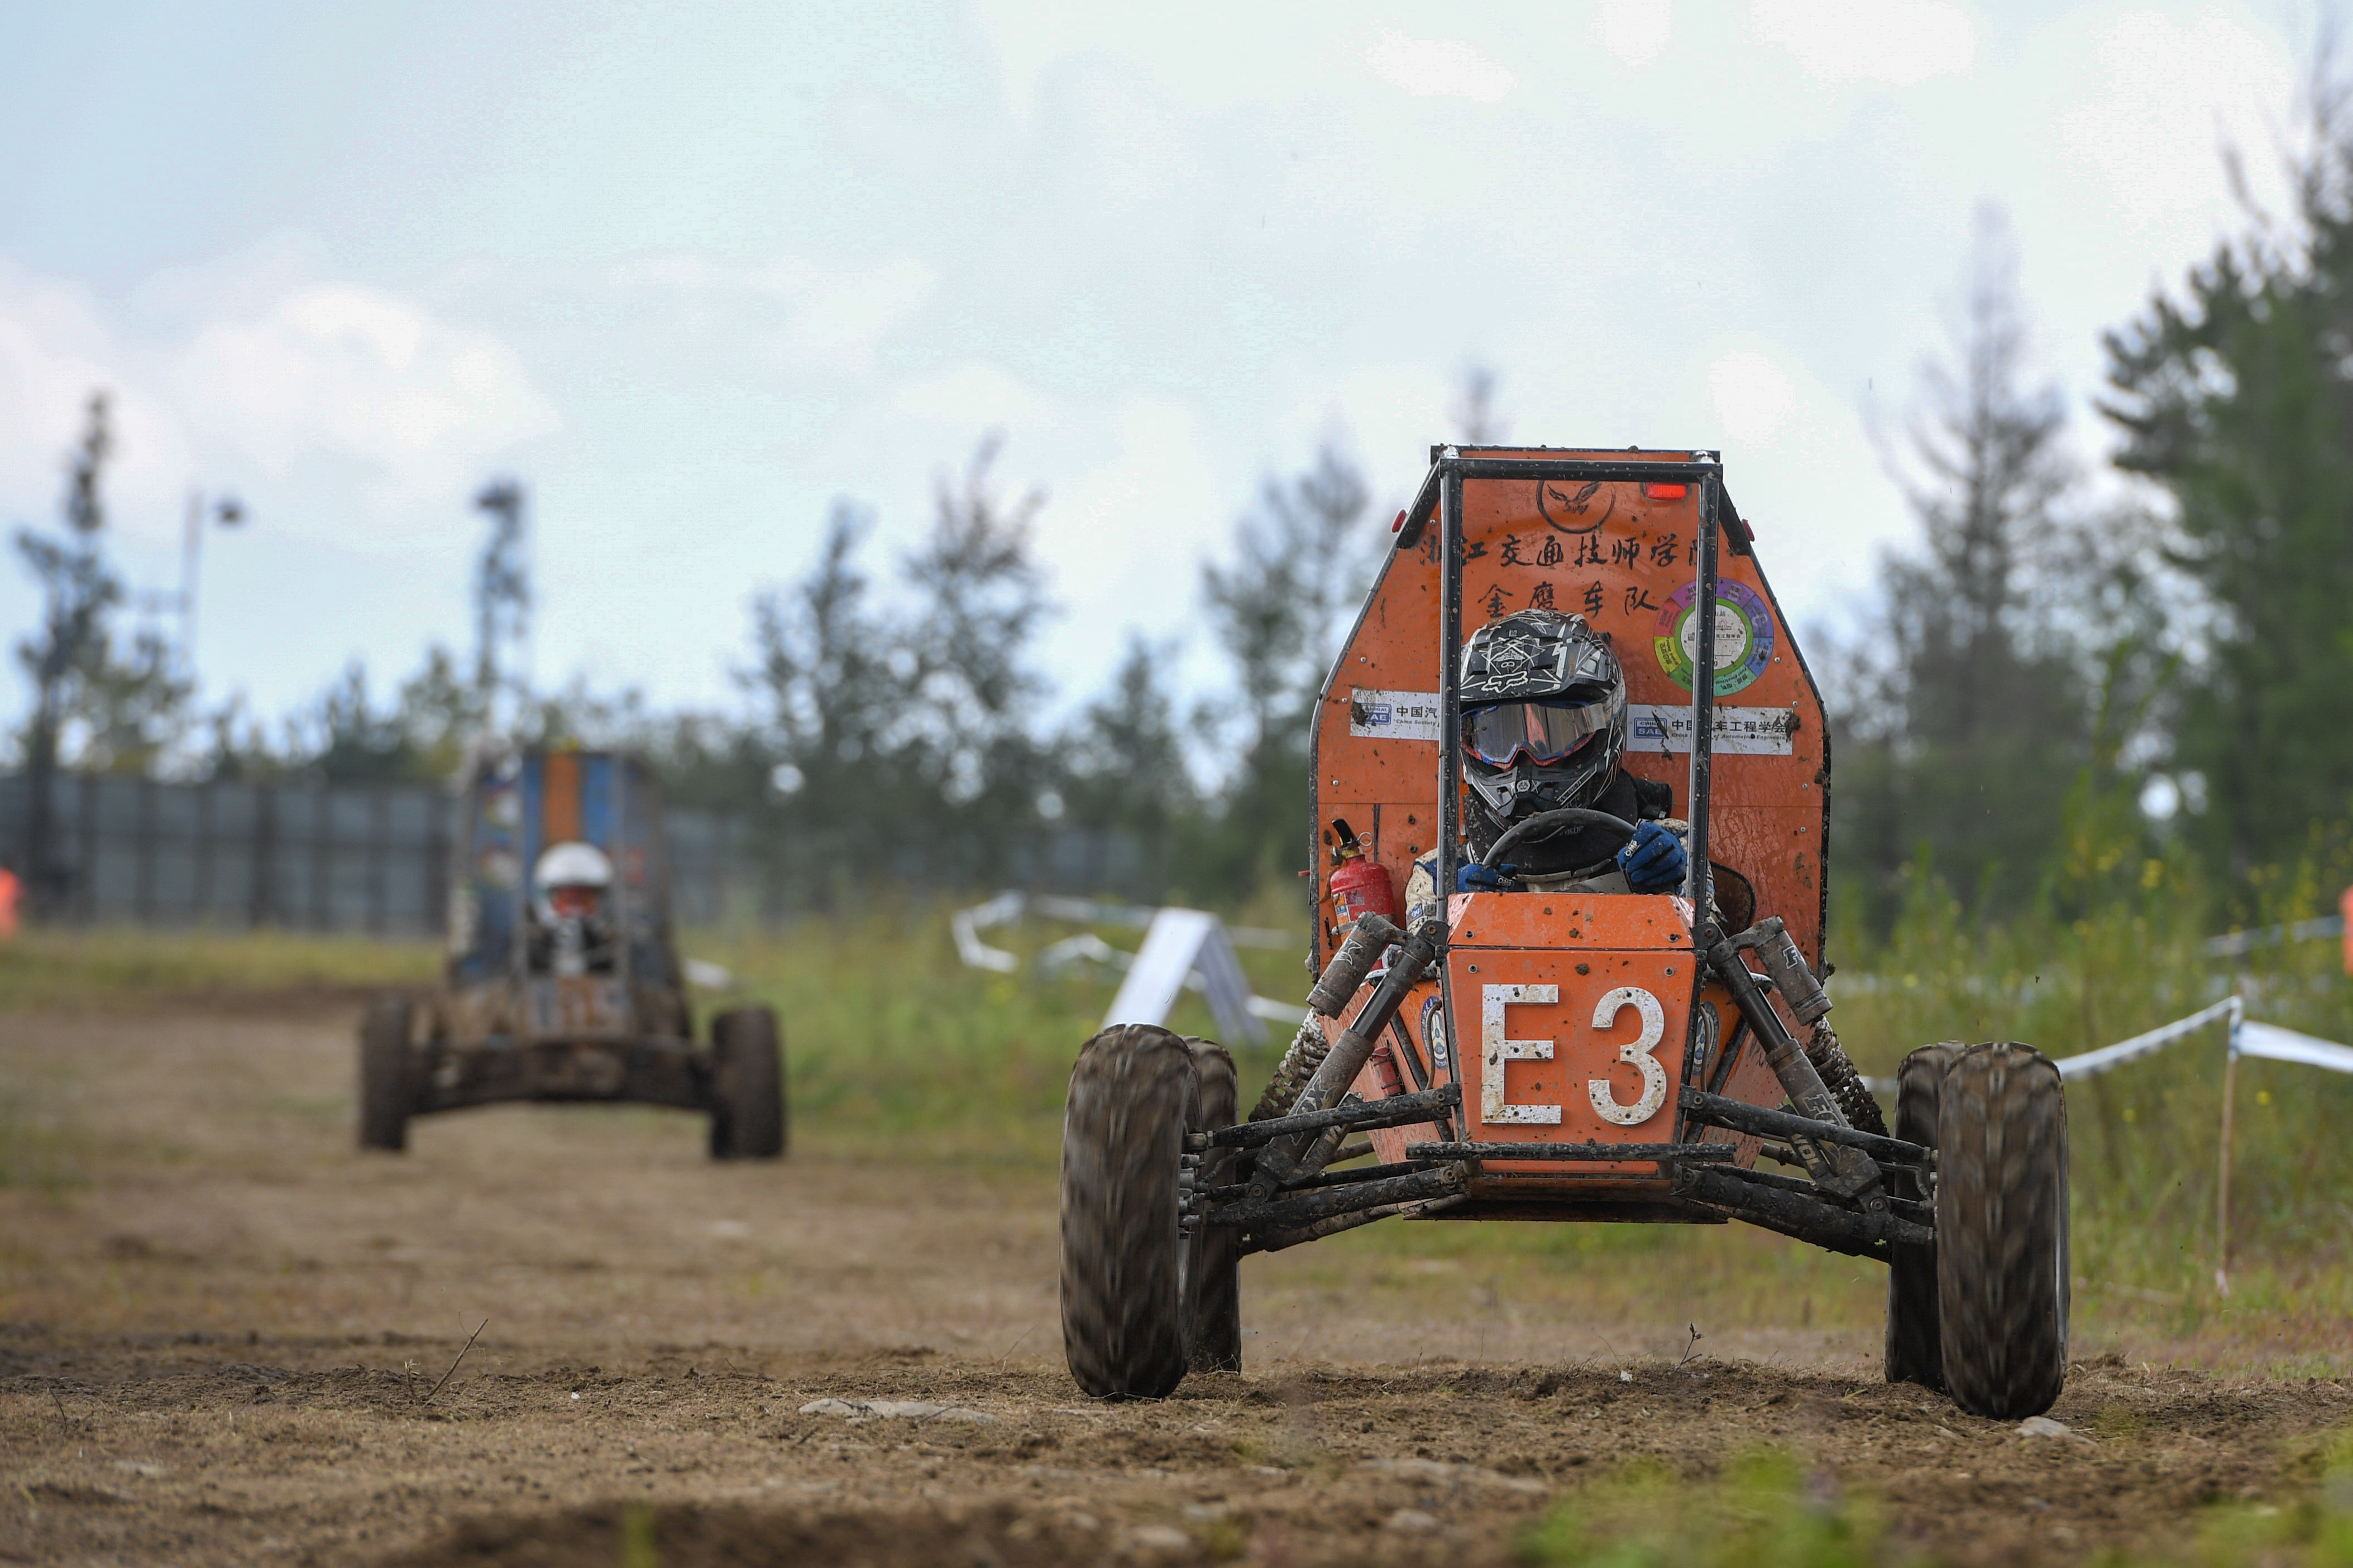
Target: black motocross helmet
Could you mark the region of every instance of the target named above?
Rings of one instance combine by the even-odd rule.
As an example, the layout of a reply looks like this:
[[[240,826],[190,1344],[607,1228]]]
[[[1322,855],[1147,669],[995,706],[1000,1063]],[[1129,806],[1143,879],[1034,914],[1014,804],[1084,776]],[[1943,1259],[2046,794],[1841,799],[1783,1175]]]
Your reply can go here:
[[[1460,688],[1463,775],[1478,807],[1470,827],[1475,844],[1490,843],[1512,822],[1563,807],[1595,807],[1617,779],[1628,735],[1626,679],[1609,644],[1578,616],[1531,608],[1480,626],[1463,647]]]

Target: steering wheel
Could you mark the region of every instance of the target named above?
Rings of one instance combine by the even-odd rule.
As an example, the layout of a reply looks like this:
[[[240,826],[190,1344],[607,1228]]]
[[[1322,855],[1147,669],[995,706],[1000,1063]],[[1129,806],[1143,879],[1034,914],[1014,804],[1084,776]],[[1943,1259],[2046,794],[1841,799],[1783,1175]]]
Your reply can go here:
[[[1501,867],[1507,852],[1534,837],[1546,837],[1557,830],[1571,827],[1595,828],[1618,839],[1610,853],[1634,838],[1638,830],[1634,825],[1599,810],[1571,807],[1543,812],[1504,831],[1473,864]]]

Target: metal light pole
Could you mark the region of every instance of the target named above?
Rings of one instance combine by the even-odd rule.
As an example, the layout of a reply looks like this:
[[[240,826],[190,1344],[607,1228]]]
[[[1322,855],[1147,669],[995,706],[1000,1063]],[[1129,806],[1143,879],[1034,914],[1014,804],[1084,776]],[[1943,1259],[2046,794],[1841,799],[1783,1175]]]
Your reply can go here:
[[[174,597],[181,623],[181,647],[186,673],[193,681],[195,671],[195,643],[197,628],[197,594],[201,545],[208,509],[201,491],[191,490],[186,507],[178,592]],[[221,527],[235,528],[246,519],[242,503],[233,496],[216,497],[209,509],[211,519]]]

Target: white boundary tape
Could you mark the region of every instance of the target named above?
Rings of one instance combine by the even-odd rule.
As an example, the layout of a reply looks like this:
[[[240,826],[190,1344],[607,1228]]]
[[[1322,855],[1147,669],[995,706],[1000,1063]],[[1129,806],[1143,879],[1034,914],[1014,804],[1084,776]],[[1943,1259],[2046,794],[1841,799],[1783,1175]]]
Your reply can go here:
[[[1135,925],[1148,931],[1143,954],[1128,955],[1089,933],[1051,945],[1039,957],[1048,972],[1090,959],[1125,973],[1108,1022],[1161,1022],[1179,988],[1206,992],[1223,1029],[1239,1037],[1256,1038],[1256,1018],[1293,1024],[1305,1016],[1303,1007],[1250,994],[1232,955],[1233,946],[1285,948],[1297,940],[1288,933],[1254,928],[1229,928],[1207,912],[1008,891],[952,916],[952,932],[962,962],[973,968],[1009,973],[1019,968],[1018,955],[982,942],[980,930],[1018,920],[1029,911],[1079,923]],[[2229,1021],[2227,1055],[2287,1061],[2353,1075],[2353,1047],[2245,1017],[2246,999],[2235,994],[2187,1016],[2105,1047],[2055,1060],[2063,1079],[2071,1080],[2106,1072],[2168,1047],[2217,1022]],[[2212,951],[2237,952],[2265,942],[2334,934],[2343,930],[2341,916],[2254,932],[2235,932],[2208,944]],[[1885,1096],[1897,1089],[1893,1079],[1865,1079],[1868,1089]]]
[[[2055,1060],[2063,1079],[2072,1079],[2104,1072],[2156,1051],[2217,1021],[2228,1017],[2235,1033],[2243,1016],[2243,1001],[2234,994],[2191,1016],[2104,1047]]]
[[[952,932],[961,961],[968,967],[1009,973],[1018,969],[1019,960],[1015,953],[984,944],[977,933],[980,928],[1019,919],[1025,900],[1019,892],[1005,892],[979,906],[957,911],[951,920]]]
[[[2236,1054],[2314,1066],[2353,1075],[2353,1048],[2274,1026],[2250,1020],[2241,1023],[2233,1047]]]
[[[2342,914],[2248,931],[2235,931],[2210,939],[2203,943],[2203,950],[2209,956],[2242,956],[2256,949],[2292,942],[2342,936],[2345,931],[2345,920]]]
[[[1232,949],[1240,946],[1288,951],[1300,940],[1293,933],[1261,928],[1229,927],[1207,911],[1119,904],[1100,900],[1023,893],[1015,889],[952,915],[951,930],[961,961],[968,967],[1011,974],[1020,967],[1018,955],[983,942],[981,930],[1015,921],[1030,912],[1075,923],[1125,925],[1145,929],[1144,952],[1127,954],[1089,932],[1051,944],[1039,954],[1040,969],[1051,974],[1080,962],[1097,962],[1124,973],[1123,983],[1106,1021],[1163,1023],[1179,988],[1205,993],[1219,1027],[1229,1038],[1255,1042],[1262,1037],[1258,1019],[1295,1026],[1308,1016],[1305,1006],[1252,995]]]
[[[2071,1080],[2103,1073],[2158,1051],[2215,1023],[2228,1020],[2227,1055],[2287,1061],[2353,1075],[2353,1047],[2245,1017],[2245,998],[2234,994],[2188,1016],[2101,1048],[2054,1060],[2063,1080]],[[1874,1094],[1894,1094],[1897,1086],[1894,1079],[1866,1079],[1864,1083]]]

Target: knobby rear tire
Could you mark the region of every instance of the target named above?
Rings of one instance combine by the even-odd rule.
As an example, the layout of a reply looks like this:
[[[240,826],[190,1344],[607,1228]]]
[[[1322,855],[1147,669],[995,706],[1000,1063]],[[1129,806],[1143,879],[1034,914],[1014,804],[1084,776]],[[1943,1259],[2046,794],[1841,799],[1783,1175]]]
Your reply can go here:
[[[1191,1370],[1201,1372],[1240,1372],[1242,1363],[1239,1291],[1240,1231],[1234,1227],[1201,1225],[1189,1244],[1187,1286]],[[1217,1043],[1187,1038],[1198,1089],[1191,1131],[1208,1131],[1238,1122],[1238,1075],[1230,1054]],[[1197,1180],[1204,1190],[1237,1181],[1238,1151],[1214,1150],[1206,1154]]]
[[[1937,1248],[1932,1243],[1919,1246],[1894,1243],[1890,1249],[1885,1333],[1885,1379],[1891,1384],[1909,1382],[1939,1391],[1944,1388],[1937,1303]],[[1894,1137],[1931,1149],[1936,1148],[1944,1077],[1966,1047],[1957,1041],[1923,1046],[1908,1055],[1899,1068]],[[1924,1199],[1926,1192],[1915,1187],[1900,1195]]]
[[[1060,1187],[1060,1303],[1066,1361],[1076,1382],[1091,1397],[1121,1399],[1166,1397],[1182,1380],[1189,1363],[1187,1260],[1179,1236],[1179,1173],[1183,1133],[1202,1121],[1192,1047],[1170,1031],[1154,1026],[1126,1025],[1107,1028],[1087,1042],[1072,1069],[1065,1117]]]
[[[372,1000],[360,1028],[357,1141],[360,1149],[401,1152],[406,1150],[407,1125],[415,1100],[415,1064],[411,1047],[412,1004],[406,996],[387,994]]]
[[[714,1159],[771,1159],[785,1154],[787,1139],[783,1048],[776,1013],[765,1007],[744,1007],[718,1015],[712,1023],[712,1093],[710,1151]]]
[[[1947,1390],[1962,1408],[1981,1416],[2009,1420],[2042,1414],[2057,1399],[2064,1381],[2071,1294],[2067,1130],[2063,1084],[2052,1060],[2029,1046],[1999,1042],[1974,1047],[1958,1057],[1945,1076],[1938,1115],[1938,1177],[1936,1226],[1941,1366]]]

